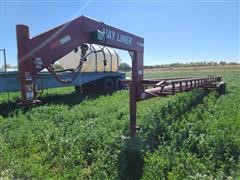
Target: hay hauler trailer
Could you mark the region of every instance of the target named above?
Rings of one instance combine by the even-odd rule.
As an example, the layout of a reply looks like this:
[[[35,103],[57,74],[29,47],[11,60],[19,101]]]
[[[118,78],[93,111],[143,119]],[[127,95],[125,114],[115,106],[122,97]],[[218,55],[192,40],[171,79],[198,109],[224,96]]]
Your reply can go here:
[[[91,50],[91,53],[100,53],[106,46],[128,51],[132,59],[132,80],[123,80],[122,83],[129,84],[130,92],[130,124],[131,136],[135,136],[137,128],[136,121],[137,101],[144,100],[153,97],[171,95],[173,95],[178,92],[187,91],[196,88],[200,88],[213,90],[219,88],[223,91],[225,90],[225,84],[220,77],[185,77],[173,78],[155,79],[143,80],[143,65],[144,39],[135,35],[129,33],[84,16],[82,16],[69,22],[52,29],[33,38],[29,38],[29,28],[24,25],[16,25],[17,35],[18,57],[19,80],[22,100],[20,105],[25,106],[29,106],[40,103],[36,96],[36,88],[37,80],[39,76],[39,72],[46,68],[53,76],[56,79],[62,83],[72,83],[75,81],[81,81],[80,71],[89,53],[87,53],[88,48],[86,44],[96,44],[104,46],[99,51]],[[70,80],[62,79],[54,72],[53,63],[72,51],[77,51],[77,47],[81,47],[81,54],[79,66],[70,75],[79,74],[77,78],[73,78]],[[152,88],[147,89],[149,86]]]

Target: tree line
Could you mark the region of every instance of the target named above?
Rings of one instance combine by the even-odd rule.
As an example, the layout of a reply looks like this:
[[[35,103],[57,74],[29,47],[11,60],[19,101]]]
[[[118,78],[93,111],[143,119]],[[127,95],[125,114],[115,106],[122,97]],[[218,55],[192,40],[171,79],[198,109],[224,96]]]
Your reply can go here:
[[[212,62],[201,61],[203,62],[199,62],[181,63],[173,63],[169,64],[155,65],[146,65],[145,64],[144,69],[161,68],[181,67],[192,67],[209,66],[214,66],[235,65],[239,65],[239,63],[235,62],[230,62],[222,61],[218,62],[210,61]],[[127,72],[131,70],[131,66],[129,64],[125,63],[121,63],[119,66],[119,71],[122,71]],[[57,70],[62,70],[64,69],[62,65],[60,64],[54,64],[54,69]],[[16,68],[18,67],[16,66],[12,66],[8,64],[6,65],[7,69]],[[0,66],[0,70],[4,70],[5,69],[4,64],[1,68]]]
[[[144,67],[145,69],[158,68],[162,68],[179,67],[191,67],[208,66],[217,66],[221,65],[219,66],[230,65],[237,65],[240,63],[234,62],[230,62],[222,61],[218,62],[210,61],[212,62],[201,61],[203,62],[198,62],[182,63],[173,63],[169,64],[155,65],[145,65]]]
[[[209,66],[216,66],[233,65],[237,65],[240,63],[234,62],[230,62],[222,61],[218,62],[210,61],[212,62],[201,61],[203,62],[198,62],[182,63],[173,63],[169,64],[153,65],[146,65],[145,64],[144,69],[161,68],[165,68],[178,67],[192,67]],[[119,66],[119,70],[122,71],[126,72],[131,70],[131,66],[129,64],[125,63],[121,63]]]

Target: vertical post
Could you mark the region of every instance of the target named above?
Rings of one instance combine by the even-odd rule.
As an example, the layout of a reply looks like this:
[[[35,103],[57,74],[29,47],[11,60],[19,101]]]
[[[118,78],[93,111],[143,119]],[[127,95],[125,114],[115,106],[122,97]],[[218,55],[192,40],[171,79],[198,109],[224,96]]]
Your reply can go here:
[[[7,68],[6,59],[6,51],[7,50],[3,49],[4,63],[5,72],[7,72]]]
[[[143,85],[142,87],[141,82],[143,78],[143,52],[139,51],[135,52],[134,51],[132,55],[131,53],[132,61],[132,82],[130,86],[130,123],[131,137],[135,137],[136,133],[137,124],[136,121],[137,108],[137,104],[136,104],[139,98],[143,92],[144,90]]]
[[[22,25],[18,25],[16,26],[17,40],[18,59],[19,78],[20,78],[21,91],[22,103],[25,103],[27,98],[26,95],[26,87],[28,83],[26,80],[26,76],[27,74],[25,73],[28,68],[27,69],[27,65],[30,66],[29,61],[30,63],[28,53],[29,51],[29,28],[26,26]],[[30,75],[29,73],[28,75]]]
[[[182,82],[180,82],[180,93],[182,90]]]
[[[190,80],[190,89],[192,89],[192,80]]]
[[[175,92],[175,83],[172,83],[172,93],[174,96]]]
[[[186,88],[185,86],[185,90],[188,90],[188,81],[186,81],[185,84]]]
[[[132,138],[134,135],[135,137],[136,129],[136,118],[137,108],[136,101],[137,103],[136,90],[136,83],[134,82],[130,84],[130,129]]]
[[[29,33],[29,29],[27,26],[23,25],[18,25],[16,26],[17,40],[18,60],[18,66],[20,83],[21,91],[21,95],[22,99],[21,103],[18,104],[22,106],[27,106],[33,104],[40,103],[40,101],[35,99],[36,93],[34,84],[32,68],[33,68],[33,62],[31,62],[30,47],[29,48],[30,42]]]

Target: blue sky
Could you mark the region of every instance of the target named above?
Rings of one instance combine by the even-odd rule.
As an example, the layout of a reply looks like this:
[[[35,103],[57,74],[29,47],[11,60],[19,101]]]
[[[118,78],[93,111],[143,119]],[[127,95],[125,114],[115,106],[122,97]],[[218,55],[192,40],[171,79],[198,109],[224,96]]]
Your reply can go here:
[[[186,1],[150,1],[145,0],[139,1],[132,1],[122,0],[114,1],[110,0],[98,1],[77,1],[73,0],[57,1],[52,0],[46,1],[32,1],[26,0],[22,1],[0,0],[0,48],[6,49],[7,53],[7,60],[9,64],[16,65],[17,63],[16,37],[15,24],[25,24],[29,26],[31,36],[34,36],[81,15],[85,15],[105,22],[105,23],[140,36],[144,37],[145,43],[144,61],[145,65],[174,63],[175,62],[210,61],[239,61],[239,45],[240,41],[239,34],[239,7],[240,3],[238,0],[232,1],[206,0]],[[129,62],[130,60],[127,53],[121,52],[123,62]]]

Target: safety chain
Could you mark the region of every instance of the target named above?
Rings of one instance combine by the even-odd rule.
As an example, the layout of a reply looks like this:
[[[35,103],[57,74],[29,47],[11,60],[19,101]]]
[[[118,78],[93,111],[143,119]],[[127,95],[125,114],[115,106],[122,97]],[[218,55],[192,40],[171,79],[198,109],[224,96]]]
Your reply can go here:
[[[78,74],[77,72],[80,72],[83,66],[83,63],[88,60],[85,58],[89,55],[86,56],[86,53],[88,49],[88,45],[84,44],[82,45],[81,46],[81,56],[79,64],[69,75],[70,76],[74,76],[70,79],[64,79],[60,77],[54,69],[53,66],[53,64],[49,65],[46,69],[51,73],[56,80],[64,84],[67,84],[72,82],[77,78]],[[77,52],[77,49],[74,51]]]

